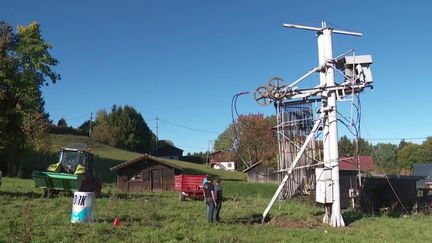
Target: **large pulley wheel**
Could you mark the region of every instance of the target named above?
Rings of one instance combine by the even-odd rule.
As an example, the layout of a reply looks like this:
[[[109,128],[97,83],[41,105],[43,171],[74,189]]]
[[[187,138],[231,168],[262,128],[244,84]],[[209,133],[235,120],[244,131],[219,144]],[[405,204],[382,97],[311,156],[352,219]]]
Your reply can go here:
[[[266,85],[266,90],[267,88],[270,98],[272,98],[278,100],[283,99],[287,93],[288,91],[288,86],[287,84],[282,78],[278,77],[273,77],[268,81]]]
[[[259,105],[266,106],[271,104],[271,99],[269,98],[269,94],[267,89],[264,87],[258,87],[254,93],[254,97],[256,101]]]

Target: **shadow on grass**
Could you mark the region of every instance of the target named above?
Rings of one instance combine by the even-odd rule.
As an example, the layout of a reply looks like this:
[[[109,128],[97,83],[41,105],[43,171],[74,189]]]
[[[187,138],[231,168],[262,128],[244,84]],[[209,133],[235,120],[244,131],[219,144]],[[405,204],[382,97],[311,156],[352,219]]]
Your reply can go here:
[[[164,198],[169,197],[168,195],[156,194],[147,194],[129,193],[125,193],[127,192],[121,193],[113,193],[109,192],[107,193],[102,193],[96,198],[113,198],[123,200],[139,199],[154,198]]]
[[[225,223],[232,224],[242,224],[246,225],[261,224],[262,222],[262,215],[260,214],[252,214],[252,215],[244,217],[230,219]],[[269,216],[268,219],[266,217],[266,222],[270,221],[271,219]]]
[[[358,211],[345,211],[347,212],[343,212],[343,218],[346,226],[348,226],[354,222],[359,220],[367,216],[365,213]]]
[[[27,192],[16,192],[4,191],[0,191],[0,196],[14,197],[19,198],[17,197],[24,198],[32,199],[41,198],[43,195],[43,193]]]

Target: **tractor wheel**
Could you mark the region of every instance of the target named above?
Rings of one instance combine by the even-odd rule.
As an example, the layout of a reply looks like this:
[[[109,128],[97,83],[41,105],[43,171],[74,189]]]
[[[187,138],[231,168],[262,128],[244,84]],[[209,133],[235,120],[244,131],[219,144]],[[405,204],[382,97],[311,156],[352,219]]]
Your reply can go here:
[[[102,185],[102,181],[101,179],[97,177],[98,178],[94,178],[93,183],[93,190],[94,188],[95,197],[99,197],[101,193]]]
[[[54,195],[58,195],[59,193],[59,191],[54,189],[45,189],[44,194],[47,198],[50,198],[54,196]]]

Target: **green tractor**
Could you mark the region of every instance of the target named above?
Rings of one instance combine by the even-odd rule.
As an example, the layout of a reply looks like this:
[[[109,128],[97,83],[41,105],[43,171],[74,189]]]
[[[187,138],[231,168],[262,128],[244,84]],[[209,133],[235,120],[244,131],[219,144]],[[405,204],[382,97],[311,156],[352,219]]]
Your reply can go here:
[[[36,186],[44,189],[44,196],[49,197],[61,191],[73,191],[94,192],[96,196],[100,194],[102,185],[102,182],[100,178],[95,175],[94,158],[93,154],[86,150],[82,149],[63,148],[59,150],[59,162],[54,164],[49,165],[46,172],[40,171],[33,171],[32,176]]]

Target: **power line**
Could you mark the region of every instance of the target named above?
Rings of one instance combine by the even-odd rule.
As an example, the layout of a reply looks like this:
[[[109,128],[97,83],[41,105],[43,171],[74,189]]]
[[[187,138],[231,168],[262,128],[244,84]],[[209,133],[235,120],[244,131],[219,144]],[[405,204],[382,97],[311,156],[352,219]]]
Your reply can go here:
[[[175,126],[180,127],[182,128],[191,130],[204,133],[217,134],[219,134],[219,132],[211,131],[202,129],[194,128],[190,127],[175,123],[159,118],[159,121]]]
[[[387,175],[382,165],[380,157],[373,146],[372,147],[373,153],[376,155],[377,161],[383,174],[389,185],[393,193],[397,199],[400,204],[408,215],[410,215],[409,211],[407,209],[401,200],[399,196],[394,188]],[[369,132],[366,126],[363,121],[363,123],[365,126],[366,132],[369,137]]]
[[[426,137],[422,137],[424,138],[418,137],[411,137],[413,138],[406,137],[403,137],[399,138],[369,138],[369,140],[424,140],[428,138]]]

